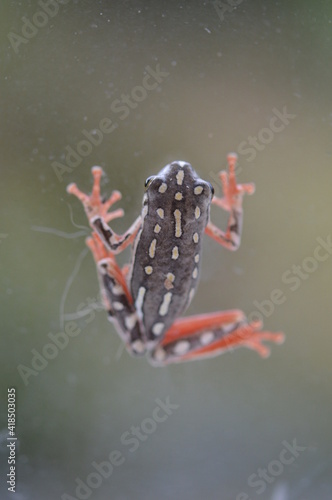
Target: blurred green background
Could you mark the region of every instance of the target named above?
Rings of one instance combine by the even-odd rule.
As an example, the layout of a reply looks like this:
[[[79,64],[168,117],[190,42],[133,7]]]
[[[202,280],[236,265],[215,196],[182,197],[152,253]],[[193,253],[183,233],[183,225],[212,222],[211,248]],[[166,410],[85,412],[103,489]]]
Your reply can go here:
[[[331,365],[331,323],[332,255],[319,262],[313,256],[319,239],[331,236],[331,156],[332,152],[331,59],[332,2],[265,2],[261,0],[229,2],[77,1],[45,2],[46,8],[34,1],[1,2],[1,97],[1,194],[0,252],[1,256],[1,440],[0,499],[34,500],[71,498],[126,500],[137,499],[327,500],[332,498]],[[153,369],[145,359],[133,359],[122,349],[120,341],[105,312],[97,308],[77,321],[82,331],[41,370],[23,380],[17,366],[31,366],[33,348],[40,352],[50,341],[48,334],[62,331],[64,322],[99,295],[93,258],[85,251],[84,238],[89,232],[80,202],[66,194],[66,185],[74,181],[86,192],[91,188],[91,165],[101,165],[105,171],[103,193],[119,188],[126,216],[112,225],[123,232],[139,213],[146,178],[174,159],[188,160],[203,178],[215,184],[216,173],[225,166],[228,151],[239,151],[239,182],[256,182],[256,195],[244,199],[245,215],[242,245],[237,253],[229,253],[212,241],[205,241],[201,283],[188,314],[238,307],[250,315],[279,288],[284,299],[281,305],[266,306],[265,328],[287,333],[284,346],[272,346],[272,356],[266,361],[244,348],[213,359]],[[17,494],[7,491],[7,387],[17,388]],[[54,161],[64,165],[67,145],[75,150],[84,137],[83,131],[95,131],[106,117],[118,125],[74,167],[57,176]],[[115,101],[142,84],[147,65],[154,69],[158,64],[167,76],[123,117],[114,111]],[[120,451],[123,461],[99,485],[76,496],[77,477],[84,481],[95,470],[92,463],[106,461],[113,450]],[[152,416],[158,400],[167,401],[179,406],[154,429],[145,419]],[[142,424],[148,430],[136,450],[120,441],[123,434]],[[304,449],[288,464],[280,465],[279,456],[285,445],[294,441]],[[280,132],[271,133],[271,119],[285,108],[293,116]],[[295,281],[293,265],[312,269]],[[245,151],[252,136],[262,138],[249,154]],[[213,220],[223,227],[225,219],[214,209]],[[257,484],[258,469],[266,469],[267,478]]]

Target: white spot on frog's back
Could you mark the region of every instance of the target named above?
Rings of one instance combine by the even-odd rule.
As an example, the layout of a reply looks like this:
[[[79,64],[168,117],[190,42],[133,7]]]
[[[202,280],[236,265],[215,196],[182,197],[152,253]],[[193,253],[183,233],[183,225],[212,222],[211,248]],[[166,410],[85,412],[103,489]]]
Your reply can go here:
[[[164,287],[168,290],[174,288],[173,283],[175,279],[175,275],[172,273],[167,273],[166,279],[164,283]]]
[[[197,195],[201,194],[203,191],[203,187],[201,186],[196,186],[194,189],[194,194]]]
[[[177,183],[178,185],[182,185],[184,177],[184,171],[181,169],[176,175]],[[178,162],[180,166],[184,166],[182,165],[180,164],[185,162]]]
[[[179,253],[178,246],[174,246],[172,250],[172,258],[173,260],[177,260],[179,256]]]
[[[159,310],[159,314],[162,316],[166,316],[166,315],[168,312],[172,297],[172,293],[171,292],[167,292],[164,296],[161,304]]]
[[[157,240],[155,239],[153,239],[150,245],[149,250],[149,254],[150,258],[154,258],[155,257],[155,253]]]
[[[152,332],[155,336],[159,336],[162,332],[164,327],[164,323],[160,322],[156,323],[155,323],[152,328]]]
[[[158,216],[162,219],[164,219],[164,210],[162,208],[158,208],[157,211]]]
[[[178,209],[177,208],[174,212],[175,224],[175,237],[177,238],[181,237],[182,233],[181,220],[181,211]]]
[[[153,267],[151,266],[146,266],[145,268],[145,272],[147,275],[151,275],[153,271]]]
[[[158,188],[159,193],[165,193],[167,189],[167,185],[166,183],[162,183],[159,188],[159,190]]]
[[[146,288],[142,286],[141,286],[138,291],[137,298],[135,304],[137,312],[140,317],[142,316],[142,310],[144,298],[146,292]]]

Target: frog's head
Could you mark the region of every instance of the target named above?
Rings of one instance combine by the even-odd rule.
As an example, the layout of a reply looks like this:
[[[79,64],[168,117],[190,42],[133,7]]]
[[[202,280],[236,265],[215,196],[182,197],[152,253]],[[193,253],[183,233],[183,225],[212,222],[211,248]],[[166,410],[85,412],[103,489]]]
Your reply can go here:
[[[146,202],[160,204],[167,201],[168,203],[172,202],[184,202],[184,204],[195,202],[199,199],[207,205],[210,204],[214,193],[214,189],[210,183],[201,179],[193,168],[190,163],[183,161],[174,161],[163,168],[157,175],[151,176],[145,181],[145,189],[146,193],[144,198]]]

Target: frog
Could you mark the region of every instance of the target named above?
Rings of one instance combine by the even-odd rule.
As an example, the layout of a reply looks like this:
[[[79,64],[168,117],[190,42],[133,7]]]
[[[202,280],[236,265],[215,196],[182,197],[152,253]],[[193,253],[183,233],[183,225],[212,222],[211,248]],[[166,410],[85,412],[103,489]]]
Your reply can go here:
[[[128,352],[134,356],[145,355],[152,366],[164,366],[170,364],[213,357],[242,346],[254,350],[262,357],[269,357],[271,349],[264,341],[280,344],[284,342],[284,333],[278,332],[262,331],[262,320],[249,321],[244,313],[238,309],[183,316],[195,295],[199,281],[202,257],[202,241],[205,234],[221,245],[232,252],[240,247],[243,218],[243,197],[254,193],[256,186],[252,183],[237,184],[236,174],[237,155],[231,152],[227,157],[227,169],[218,173],[222,188],[222,197],[216,197],[211,182],[201,179],[189,162],[179,160],[173,161],[160,170],[158,174],[148,177],[145,183],[141,213],[124,234],[117,234],[109,223],[125,214],[123,208],[111,209],[123,196],[115,189],[107,199],[101,197],[101,179],[104,174],[101,167],[92,167],[93,185],[91,195],[85,194],[73,183],[68,185],[67,192],[77,197],[83,205],[92,233],[86,241],[95,261],[102,299],[109,319],[114,325]],[[210,220],[211,205],[215,205],[229,214],[226,230],[222,230]],[[117,261],[117,256],[129,246],[131,250],[131,262],[121,267]]]

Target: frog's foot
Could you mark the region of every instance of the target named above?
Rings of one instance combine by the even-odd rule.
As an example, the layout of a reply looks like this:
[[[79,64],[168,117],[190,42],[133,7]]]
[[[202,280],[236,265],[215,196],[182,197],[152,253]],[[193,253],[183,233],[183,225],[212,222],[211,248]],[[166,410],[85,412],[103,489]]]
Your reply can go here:
[[[237,160],[237,156],[236,153],[231,153],[227,155],[228,167],[228,171],[220,171],[219,176],[223,187],[223,191],[224,195],[223,198],[214,197],[212,201],[213,204],[217,205],[230,213],[233,208],[240,209],[242,205],[242,198],[245,193],[249,194],[253,194],[255,190],[255,186],[253,183],[241,184],[237,184],[236,179],[235,172],[235,168]]]
[[[228,339],[229,345],[235,348],[243,346],[256,351],[261,357],[266,358],[270,356],[271,351],[270,347],[262,343],[264,340],[278,344],[282,344],[285,340],[285,336],[283,332],[279,332],[259,331],[263,325],[261,321],[255,321],[248,324],[243,325],[231,334]]]
[[[108,224],[111,220],[124,216],[124,211],[121,209],[109,212],[112,205],[121,199],[121,193],[115,190],[106,201],[102,201],[100,194],[100,180],[103,173],[101,167],[93,167],[92,170],[94,181],[91,195],[87,195],[78,189],[76,184],[70,184],[67,188],[68,193],[73,194],[82,202],[91,227],[96,231],[107,248],[117,254],[124,250],[128,245],[132,244],[141,225],[141,219],[139,216],[131,227],[123,235],[119,235],[114,232]]]
[[[217,356],[232,349],[243,346],[255,350],[263,357],[268,357],[270,353],[270,348],[262,343],[264,341],[269,341],[280,344],[284,341],[284,334],[279,332],[275,333],[264,331],[258,331],[263,325],[259,322],[246,323],[244,314],[239,310],[225,312],[215,313],[208,315],[194,316],[178,320],[166,334],[160,345],[154,349],[151,355],[151,363],[155,365],[166,365],[166,364]]]
[[[209,221],[205,231],[207,235],[208,235],[220,244],[230,250],[235,250],[239,247],[241,238],[243,214],[242,205],[243,196],[245,193],[250,194],[254,193],[255,188],[254,184],[236,184],[235,167],[237,159],[237,155],[235,153],[231,153],[227,156],[229,168],[229,172],[223,171],[219,174],[222,182],[224,195],[223,198],[214,197],[211,202],[229,212],[229,218],[226,231],[224,232],[217,226],[213,222]]]
[[[102,200],[100,194],[100,180],[103,173],[102,168],[96,166],[92,168],[92,173],[94,180],[91,196],[80,191],[75,183],[69,184],[67,187],[67,192],[76,196],[81,201],[91,225],[96,218],[103,219],[106,223],[116,218],[122,217],[125,212],[121,209],[109,212],[110,207],[122,198],[120,191],[113,191],[110,197],[105,201]]]

